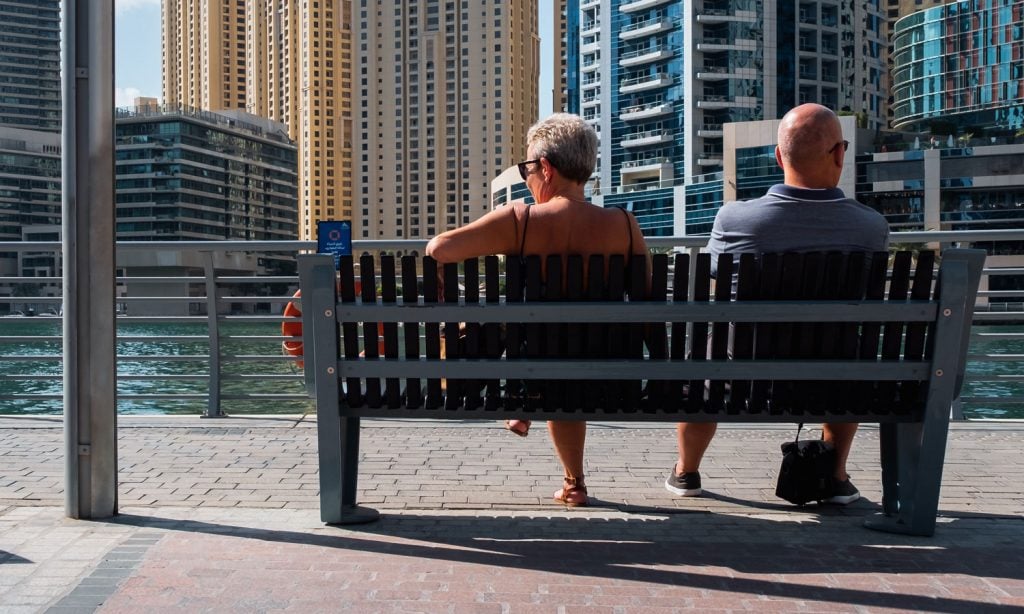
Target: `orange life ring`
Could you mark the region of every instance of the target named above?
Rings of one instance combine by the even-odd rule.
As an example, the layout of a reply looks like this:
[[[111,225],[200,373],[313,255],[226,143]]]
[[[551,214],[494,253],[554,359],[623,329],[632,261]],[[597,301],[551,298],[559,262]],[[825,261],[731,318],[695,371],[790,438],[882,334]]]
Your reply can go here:
[[[283,320],[281,327],[282,336],[290,338],[283,341],[282,346],[284,353],[291,356],[302,357],[304,353],[302,338],[302,330],[301,311],[295,301],[291,301],[286,304],[283,314],[285,318],[294,318]],[[385,352],[384,333],[384,323],[379,321],[377,326],[378,338],[378,355],[383,356]],[[355,280],[355,293],[360,293],[360,280]],[[304,362],[300,359],[295,362],[300,369],[304,366]],[[296,298],[301,297],[301,290],[297,290],[292,297]]]

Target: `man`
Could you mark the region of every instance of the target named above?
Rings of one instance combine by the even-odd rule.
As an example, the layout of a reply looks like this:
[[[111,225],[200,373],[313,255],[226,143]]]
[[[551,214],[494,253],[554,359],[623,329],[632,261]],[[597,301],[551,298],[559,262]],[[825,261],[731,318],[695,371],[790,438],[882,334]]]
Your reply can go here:
[[[847,197],[837,188],[849,142],[844,140],[839,120],[831,110],[818,104],[805,104],[792,109],[783,117],[778,130],[776,160],[784,172],[784,183],[772,186],[765,196],[750,201],[726,203],[717,214],[708,246],[715,264],[720,253],[749,253],[833,251],[885,251],[888,246],[888,223],[879,213]],[[699,465],[717,428],[716,423],[680,423],[677,428],[679,457],[665,484],[667,490],[681,496],[698,496],[701,492]],[[857,427],[857,423],[823,424],[824,439],[834,445],[837,458],[834,474],[837,486],[829,502],[846,505],[861,496],[849,479],[846,464]]]

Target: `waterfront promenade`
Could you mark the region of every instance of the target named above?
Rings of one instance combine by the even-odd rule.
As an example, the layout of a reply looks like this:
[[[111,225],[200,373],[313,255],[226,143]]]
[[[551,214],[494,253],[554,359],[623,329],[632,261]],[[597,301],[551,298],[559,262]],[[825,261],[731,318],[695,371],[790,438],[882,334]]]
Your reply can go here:
[[[863,427],[851,457],[851,474],[865,498],[849,506],[795,508],[773,497],[780,445],[796,430],[788,426],[722,426],[703,468],[706,497],[675,499],[661,487],[675,454],[673,426],[593,424],[589,434],[587,481],[596,505],[571,511],[548,502],[559,483],[559,469],[541,422],[525,440],[509,435],[495,422],[452,423],[364,421],[359,500],[384,512],[381,522],[360,527],[328,527],[319,522],[315,422],[310,416],[244,417],[219,420],[166,417],[120,417],[120,515],[108,521],[76,521],[63,518],[63,444],[60,417],[0,417],[0,613],[43,612],[594,612],[753,611],[814,612],[1024,612],[1024,423],[954,423],[951,432],[936,536],[929,539],[873,533],[859,526],[880,502],[877,428]]]

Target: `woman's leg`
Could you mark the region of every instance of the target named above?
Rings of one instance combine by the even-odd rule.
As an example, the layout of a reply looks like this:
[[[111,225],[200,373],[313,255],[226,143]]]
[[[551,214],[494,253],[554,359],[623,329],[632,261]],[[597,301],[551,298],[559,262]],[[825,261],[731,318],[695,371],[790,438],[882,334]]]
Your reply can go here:
[[[570,507],[585,506],[589,503],[583,472],[584,447],[586,432],[586,422],[548,421],[549,430],[557,455],[562,463],[564,472],[563,487],[554,493],[553,497],[556,502],[562,503]]]
[[[569,478],[580,479],[582,486],[584,451],[586,432],[586,422],[578,421],[548,421],[550,435],[557,454],[563,466],[565,477]]]

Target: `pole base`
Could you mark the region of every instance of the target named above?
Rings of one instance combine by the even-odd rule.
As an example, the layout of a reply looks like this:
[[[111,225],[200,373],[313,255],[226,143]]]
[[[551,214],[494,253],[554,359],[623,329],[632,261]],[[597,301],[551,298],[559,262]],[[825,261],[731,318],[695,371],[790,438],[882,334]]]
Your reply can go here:
[[[380,514],[376,509],[355,505],[351,506],[346,506],[341,509],[340,519],[331,522],[327,522],[328,525],[337,526],[364,524],[375,522],[380,519]]]
[[[934,536],[934,523],[924,527],[919,526],[917,527],[907,523],[897,515],[876,514],[865,519],[863,524],[866,528],[882,532],[905,535],[928,537]]]

